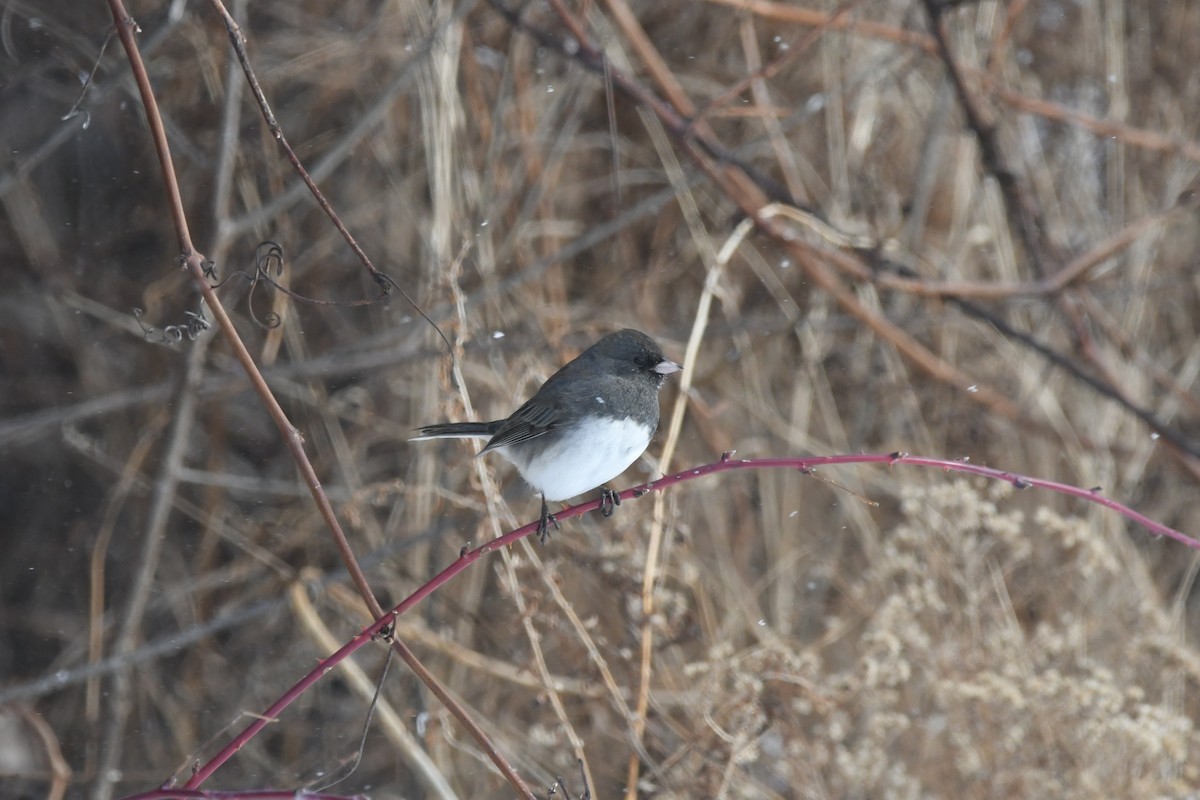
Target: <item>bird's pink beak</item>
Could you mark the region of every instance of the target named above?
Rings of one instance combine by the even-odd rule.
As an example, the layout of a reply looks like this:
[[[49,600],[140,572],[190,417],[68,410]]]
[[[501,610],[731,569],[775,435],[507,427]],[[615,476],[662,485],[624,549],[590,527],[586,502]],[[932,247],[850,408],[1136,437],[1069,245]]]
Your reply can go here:
[[[668,359],[664,359],[652,369],[656,373],[665,376],[676,372],[681,371],[682,367],[678,364]]]

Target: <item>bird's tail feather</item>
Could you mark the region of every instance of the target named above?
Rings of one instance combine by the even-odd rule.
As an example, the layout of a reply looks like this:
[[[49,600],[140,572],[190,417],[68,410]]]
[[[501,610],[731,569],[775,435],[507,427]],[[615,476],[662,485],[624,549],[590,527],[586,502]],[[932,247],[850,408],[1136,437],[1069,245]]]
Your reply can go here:
[[[491,422],[472,422],[444,423],[426,426],[417,429],[417,435],[411,438],[410,441],[417,441],[442,438],[491,438],[499,427],[500,421]]]

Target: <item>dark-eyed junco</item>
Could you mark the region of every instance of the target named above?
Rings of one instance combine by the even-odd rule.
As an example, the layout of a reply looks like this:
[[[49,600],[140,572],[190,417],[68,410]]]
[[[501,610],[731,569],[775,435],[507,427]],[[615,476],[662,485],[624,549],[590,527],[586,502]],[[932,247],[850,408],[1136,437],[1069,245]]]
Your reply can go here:
[[[479,455],[495,451],[515,466],[523,477],[542,497],[542,510],[538,533],[544,544],[552,517],[545,502],[569,499],[603,484],[621,474],[646,450],[659,421],[658,393],[666,376],[682,368],[667,358],[646,334],[627,328],[604,337],[550,377],[528,401],[507,418],[489,422],[445,423],[421,427],[413,441],[440,438],[488,438]],[[616,494],[606,491],[605,498],[614,503]]]

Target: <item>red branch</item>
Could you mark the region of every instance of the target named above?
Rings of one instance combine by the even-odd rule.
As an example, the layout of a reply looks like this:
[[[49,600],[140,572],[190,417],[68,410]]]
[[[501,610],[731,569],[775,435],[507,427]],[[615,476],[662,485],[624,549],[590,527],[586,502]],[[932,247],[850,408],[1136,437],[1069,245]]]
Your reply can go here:
[[[727,453],[720,461],[689,469],[619,492],[620,500],[633,499],[687,481],[727,471],[749,469],[788,469],[810,474],[820,467],[846,464],[877,463],[938,468],[947,471],[963,472],[1009,483],[1019,489],[1042,488],[1100,504],[1139,524],[1155,535],[1166,536],[1191,548],[1200,550],[1200,540],[1148,518],[1123,504],[1103,496],[1098,489],[1087,489],[961,461],[911,456],[905,453],[894,453],[736,460]],[[322,661],[274,703],[214,757],[194,773],[191,783],[201,782],[227,761],[304,692],[339,663],[382,633],[399,617],[482,557],[535,532],[539,523],[532,522],[478,547],[464,546],[458,559],[334,653]],[[566,520],[600,508],[601,500],[597,499],[573,506],[555,515],[558,520]],[[165,789],[133,796],[126,800],[163,800],[167,798],[195,796],[175,793]]]

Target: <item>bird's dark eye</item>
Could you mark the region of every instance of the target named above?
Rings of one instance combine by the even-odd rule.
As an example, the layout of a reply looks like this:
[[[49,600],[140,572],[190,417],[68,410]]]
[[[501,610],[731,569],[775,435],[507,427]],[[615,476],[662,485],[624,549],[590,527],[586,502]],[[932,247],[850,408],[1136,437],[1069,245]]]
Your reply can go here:
[[[639,355],[634,357],[634,362],[635,366],[639,369],[645,369],[649,367],[649,359],[644,355]]]

